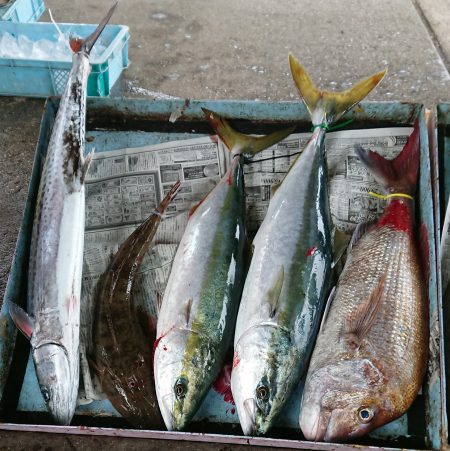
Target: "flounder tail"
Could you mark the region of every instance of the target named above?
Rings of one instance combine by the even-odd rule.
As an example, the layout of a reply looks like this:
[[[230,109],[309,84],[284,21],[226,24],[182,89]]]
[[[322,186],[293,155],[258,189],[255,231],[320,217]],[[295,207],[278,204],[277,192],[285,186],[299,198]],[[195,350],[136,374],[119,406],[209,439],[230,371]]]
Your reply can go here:
[[[358,145],[355,150],[358,157],[374,176],[388,194],[397,193],[403,193],[410,196],[414,194],[416,188],[420,161],[420,141],[419,124],[417,120],[414,129],[402,151],[394,160],[388,160],[373,151],[364,149]]]
[[[376,73],[371,76],[360,81],[351,88],[347,90],[339,92],[331,92],[319,90],[314,84],[305,69],[294,56],[290,52],[289,60],[292,76],[300,94],[312,118],[313,125],[323,124],[327,126],[336,121],[355,105],[365,98],[381,81],[387,72],[387,69]]]
[[[74,53],[77,53],[83,51],[89,55],[94,45],[102,32],[109,21],[115,10],[119,1],[117,0],[109,10],[107,14],[94,31],[94,32],[85,39],[77,38],[71,38],[69,43],[71,48]]]
[[[233,129],[227,121],[217,114],[209,110],[202,108],[203,111],[210,124],[220,138],[231,152],[237,154],[242,153],[248,156],[252,156],[273,145],[285,138],[295,130],[296,126],[294,126],[274,132],[266,136],[256,137],[240,133]]]

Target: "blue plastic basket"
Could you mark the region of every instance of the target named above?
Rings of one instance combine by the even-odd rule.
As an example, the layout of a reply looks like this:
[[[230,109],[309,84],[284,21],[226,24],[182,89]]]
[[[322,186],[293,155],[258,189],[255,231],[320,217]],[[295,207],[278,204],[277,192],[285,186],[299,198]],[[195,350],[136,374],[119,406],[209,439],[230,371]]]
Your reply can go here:
[[[48,60],[49,61],[22,59],[0,58],[0,95],[12,95],[36,97],[45,97],[62,94],[64,90],[72,63],[68,61]],[[128,51],[129,27],[121,25],[107,25],[100,38],[107,47],[99,57],[91,59],[92,70],[89,78],[87,96],[108,96],[112,87],[124,68],[128,67]],[[50,23],[31,23],[27,24],[8,22],[0,22],[0,33],[8,32],[15,36],[24,35],[34,42],[43,38],[57,41],[58,33],[54,25]],[[86,37],[95,30],[96,25],[74,24],[59,24],[62,32],[81,37]]]
[[[30,22],[34,22],[38,20],[46,9],[45,7],[44,0],[15,0],[0,8],[0,20],[25,23]]]

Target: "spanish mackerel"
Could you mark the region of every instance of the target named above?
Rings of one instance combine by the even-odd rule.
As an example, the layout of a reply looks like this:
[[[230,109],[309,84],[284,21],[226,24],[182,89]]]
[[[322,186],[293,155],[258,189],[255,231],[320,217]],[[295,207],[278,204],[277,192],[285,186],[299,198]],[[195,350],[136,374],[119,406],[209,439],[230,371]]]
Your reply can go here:
[[[167,194],[155,211],[123,242],[99,282],[100,287],[97,298],[97,309],[94,327],[94,365],[102,387],[108,398],[121,415],[137,428],[153,428],[161,425],[154,386],[151,346],[156,337],[156,320],[152,321],[144,317],[145,328],[140,327],[139,313],[133,302],[132,293],[135,279],[142,261],[157,231],[162,216],[179,189],[181,182],[177,182]]]
[[[164,295],[157,325],[157,339],[154,349],[154,366],[156,391],[161,412],[168,430],[182,430],[193,417],[219,371],[231,340],[238,306],[245,276],[244,251],[246,237],[244,181],[242,163],[244,153],[254,154],[274,144],[292,132],[293,128],[276,132],[264,137],[255,138],[235,132],[226,121],[210,111],[204,110],[208,120],[231,152],[232,162],[226,174],[192,213],[176,254],[172,269]]]
[[[62,96],[51,134],[37,198],[29,263],[27,313],[14,303],[9,306],[11,316],[16,325],[30,341],[37,377],[42,395],[54,420],[61,425],[68,425],[71,421],[76,405],[79,381],[79,349],[80,299],[84,238],[85,204],[84,181],[93,153],[84,158],[86,98],[87,83],[90,70],[89,55],[93,46],[116,8],[117,2],[92,34],[86,40],[70,39],[70,46],[74,53],[71,70],[65,90]]]
[[[327,180],[327,169],[324,151],[324,141],[326,129],[354,105],[363,99],[383,78],[385,71],[380,72],[360,82],[347,91],[335,93],[320,91],[314,86],[306,72],[291,54],[289,58],[292,74],[301,96],[311,115],[314,131],[304,150],[295,161],[271,200],[266,216],[253,241],[253,255],[244,287],[236,325],[231,386],[243,432],[247,435],[261,435],[268,431],[282,411],[304,371],[312,349],[329,286],[332,260],[331,224],[328,201]]]
[[[341,441],[359,437],[399,417],[410,407],[420,388],[426,368],[428,345],[428,307],[414,234],[414,196],[419,168],[419,129],[417,125],[400,155],[393,160],[387,160],[374,152],[357,148],[357,155],[373,174],[388,195],[387,206],[378,221],[358,226],[352,239],[350,253],[334,293],[329,302],[311,360],[304,389],[300,417],[300,426],[307,439],[319,441]]]

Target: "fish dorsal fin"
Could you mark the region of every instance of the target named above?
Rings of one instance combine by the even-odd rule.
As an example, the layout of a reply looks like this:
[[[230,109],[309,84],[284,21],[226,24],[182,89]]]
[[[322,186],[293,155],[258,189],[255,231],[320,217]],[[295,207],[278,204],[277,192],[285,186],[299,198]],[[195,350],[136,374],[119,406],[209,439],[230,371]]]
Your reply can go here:
[[[376,220],[372,220],[370,221],[366,221],[368,222],[358,224],[355,229],[349,244],[348,247],[348,251],[349,253],[352,249],[365,233],[375,225],[377,221]]]
[[[322,318],[322,319],[319,330],[319,334],[321,333],[323,328],[325,324],[333,301],[336,295],[336,286],[334,286],[329,295]]]
[[[30,340],[34,330],[34,320],[20,307],[16,303],[11,303],[9,307],[9,312],[12,319],[16,326],[27,339]]]
[[[340,229],[335,229],[333,239],[333,258],[332,269],[336,266],[344,254],[349,244],[350,238],[347,234],[339,230]]]
[[[284,265],[279,270],[274,283],[267,293],[267,299],[269,315],[270,319],[274,317],[278,309],[279,301],[280,296],[284,280]]]
[[[276,192],[282,184],[282,181],[276,183],[272,185],[271,184],[270,190],[271,194],[271,198],[273,197]]]
[[[354,350],[359,348],[363,339],[365,338],[373,325],[380,310],[382,303],[386,278],[386,273],[381,276],[381,277],[377,285],[369,296],[359,304],[357,308],[345,319],[340,335],[341,338],[349,349]]]

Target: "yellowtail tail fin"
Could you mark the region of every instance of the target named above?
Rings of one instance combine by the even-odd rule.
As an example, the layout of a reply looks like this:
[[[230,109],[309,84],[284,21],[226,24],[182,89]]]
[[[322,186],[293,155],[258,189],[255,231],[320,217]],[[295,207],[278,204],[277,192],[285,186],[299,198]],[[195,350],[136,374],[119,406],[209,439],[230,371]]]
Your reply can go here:
[[[210,124],[220,138],[231,152],[241,153],[252,156],[273,145],[280,141],[289,135],[295,130],[296,126],[294,126],[274,132],[266,136],[256,137],[240,133],[234,130],[226,120],[217,114],[209,110],[202,108],[203,111]]]
[[[300,94],[312,118],[313,125],[323,124],[328,125],[336,121],[350,109],[362,100],[381,82],[387,71],[387,69],[376,73],[371,76],[360,81],[348,90],[337,92],[331,92],[319,90],[314,84],[305,69],[291,53],[289,55],[289,62],[293,78]]]

